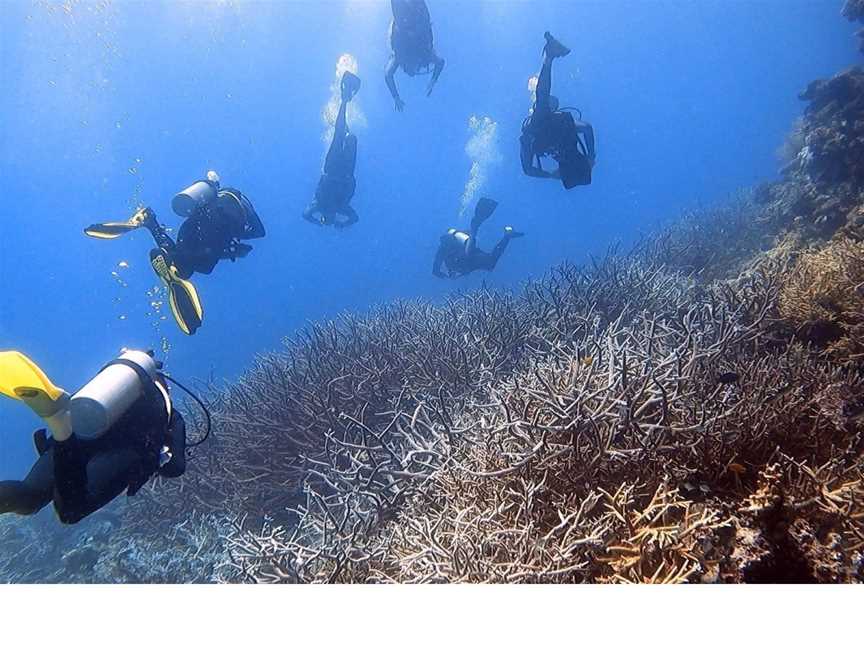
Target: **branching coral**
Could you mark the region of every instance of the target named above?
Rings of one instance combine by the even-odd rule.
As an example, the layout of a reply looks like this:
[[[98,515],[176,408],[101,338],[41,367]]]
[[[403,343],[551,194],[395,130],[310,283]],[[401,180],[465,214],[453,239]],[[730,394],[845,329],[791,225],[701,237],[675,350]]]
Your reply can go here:
[[[801,96],[810,103],[790,148],[784,182],[765,186],[729,206],[689,214],[627,254],[611,253],[583,268],[565,264],[514,294],[483,290],[435,303],[401,302],[305,328],[280,351],[260,356],[238,381],[210,393],[214,432],[211,442],[197,449],[184,478],[151,483],[125,504],[65,535],[47,532],[42,517],[27,524],[0,523],[0,575],[13,581],[434,582],[559,583],[786,582],[861,582],[864,578],[864,213],[864,71],[854,69],[812,86]],[[860,17],[859,2],[849,2],[849,17]],[[836,238],[820,249],[812,240]],[[51,539],[33,544],[34,533]]]
[[[793,270],[785,279],[780,293],[779,308],[781,314],[797,326],[799,335],[806,340],[827,348],[841,359],[855,361],[864,359],[864,244],[841,238],[823,247],[802,254],[795,265]]]

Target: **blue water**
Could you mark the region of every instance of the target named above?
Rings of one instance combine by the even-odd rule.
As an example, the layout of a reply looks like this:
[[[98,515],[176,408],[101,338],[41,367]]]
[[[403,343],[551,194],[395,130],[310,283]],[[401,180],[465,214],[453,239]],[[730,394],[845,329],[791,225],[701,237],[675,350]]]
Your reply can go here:
[[[513,287],[564,260],[582,261],[618,240],[625,242],[687,208],[721,202],[745,186],[773,178],[779,165],[775,153],[802,107],[796,96],[813,79],[828,76],[860,59],[838,0],[581,2],[558,0],[480,2],[429,0],[438,51],[448,63],[431,99],[424,97],[425,80],[396,75],[407,110],[397,115],[383,80],[388,50],[389,2],[366,0],[293,2],[211,1],[54,3],[6,0],[0,13],[0,186],[5,197],[0,208],[0,348],[20,349],[36,360],[57,383],[75,390],[123,346],[159,348],[163,335],[171,345],[167,363],[177,376],[230,381],[259,353],[272,349],[306,322],[398,298],[433,298],[481,285]],[[269,233],[246,259],[221,263],[212,275],[195,278],[206,311],[204,327],[191,339],[151,314],[146,292],[157,284],[145,257],[152,243],[144,231],[110,242],[86,239],[81,228],[95,221],[125,219],[140,201],[153,207],[168,226],[180,225],[169,206],[172,195],[212,169],[251,198]],[[565,192],[559,183],[526,178],[519,168],[517,134],[530,103],[527,80],[536,73],[547,28],[572,48],[572,55],[556,63],[552,89],[565,105],[578,106],[597,131],[598,161],[592,186]],[[348,231],[316,228],[299,217],[313,194],[324,152],[322,110],[330,96],[338,58],[346,52],[356,58],[363,86],[356,100],[363,117],[351,125],[359,139],[358,190],[353,203],[362,220]],[[486,181],[479,194],[496,198],[501,206],[479,235],[488,249],[508,223],[529,233],[513,244],[493,274],[479,273],[455,282],[436,280],[429,271],[439,236],[447,227],[466,223],[457,216],[472,162],[466,153],[471,115],[497,121],[497,146],[481,149]],[[40,422],[21,405],[4,399],[0,404],[0,478],[20,478],[33,460],[29,434]]]

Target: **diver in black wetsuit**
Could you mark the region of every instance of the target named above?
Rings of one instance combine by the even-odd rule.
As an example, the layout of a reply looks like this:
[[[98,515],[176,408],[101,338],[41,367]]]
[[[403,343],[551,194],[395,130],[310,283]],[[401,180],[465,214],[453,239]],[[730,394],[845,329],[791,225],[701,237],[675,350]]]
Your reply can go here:
[[[359,221],[357,213],[349,204],[354,195],[356,188],[355,172],[357,152],[357,137],[349,132],[347,124],[347,105],[360,88],[360,78],[346,70],[341,80],[341,101],[334,128],[334,136],[326,157],[323,172],[316,189],[315,198],[302,215],[307,221],[319,225],[332,225],[340,230]],[[344,220],[337,219],[337,215],[345,216]]]
[[[432,77],[427,88],[427,97],[430,96],[445,64],[445,60],[438,56],[434,50],[431,20],[428,9],[424,0],[390,0],[393,17],[390,29],[390,38],[392,53],[385,75],[386,83],[394,100],[396,111],[403,111],[405,104],[399,95],[395,80],[395,72],[400,66],[407,75],[412,76],[429,73],[431,68]]]
[[[151,264],[168,289],[170,307],[180,328],[187,334],[192,335],[203,322],[203,310],[196,289],[188,279],[195,273],[210,274],[220,260],[227,259],[234,261],[247,255],[253,247],[240,241],[264,237],[266,233],[262,223],[249,200],[237,189],[220,187],[218,174],[211,171],[204,180],[200,180],[175,196],[172,202],[172,209],[185,220],[180,227],[176,243],[158,221],[155,212],[149,207],[140,208],[128,221],[94,224],[85,229],[86,235],[101,239],[113,239],[141,227],[148,229],[157,245],[150,253]]]
[[[100,391],[108,408],[116,407],[116,421],[100,434],[88,436],[75,432],[77,416],[73,405],[71,417],[68,412],[75,398],[56,388],[37,370],[39,377],[25,381],[25,386],[13,386],[10,376],[21,377],[18,367],[35,364],[16,352],[0,352],[0,369],[9,369],[0,378],[0,392],[26,402],[52,426],[51,438],[42,428],[33,435],[39,457],[24,480],[0,481],[0,513],[34,514],[52,502],[61,522],[72,525],[101,508],[125,491],[128,496],[134,495],[152,476],[179,477],[185,472],[186,430],[183,417],[172,408],[167,388],[160,374],[149,369],[158,366],[153,360],[142,360],[147,354],[132,350],[109,364],[79,394],[94,384],[86,394],[98,400]]]
[[[546,32],[543,63],[538,78],[535,102],[531,112],[524,122],[520,139],[520,156],[524,173],[532,177],[561,179],[566,189],[581,185],[591,184],[591,173],[596,160],[593,128],[589,123],[575,119],[571,113],[565,110],[559,110],[559,100],[551,94],[551,72],[554,59],[568,55],[571,51]],[[558,164],[558,169],[550,172],[543,169],[540,159],[550,155]]]
[[[476,242],[477,233],[482,223],[490,217],[497,207],[497,201],[481,197],[476,206],[469,233],[452,228],[445,234],[441,236],[439,247],[433,263],[432,273],[439,278],[456,278],[477,270],[492,271],[511,240],[525,235],[509,226],[504,227],[504,235],[491,252],[486,252],[478,248]],[[448,268],[446,276],[441,269],[443,264]]]

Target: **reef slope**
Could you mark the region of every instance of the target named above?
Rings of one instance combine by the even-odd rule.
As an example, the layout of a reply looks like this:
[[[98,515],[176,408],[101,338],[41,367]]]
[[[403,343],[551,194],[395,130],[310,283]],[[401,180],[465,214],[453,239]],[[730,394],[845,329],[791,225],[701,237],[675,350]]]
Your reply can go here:
[[[786,147],[782,180],[757,188],[727,207],[687,214],[628,253],[613,252],[585,267],[564,265],[513,294],[483,290],[436,303],[402,302],[311,326],[274,353],[261,356],[237,383],[213,391],[209,399],[215,423],[214,441],[198,449],[183,480],[159,483],[72,531],[55,532],[51,519],[0,521],[0,577],[7,581],[254,582],[858,582],[864,579],[864,371],[864,71],[854,68],[810,85],[800,97],[808,104]],[[852,1],[846,11],[852,19],[864,14]]]

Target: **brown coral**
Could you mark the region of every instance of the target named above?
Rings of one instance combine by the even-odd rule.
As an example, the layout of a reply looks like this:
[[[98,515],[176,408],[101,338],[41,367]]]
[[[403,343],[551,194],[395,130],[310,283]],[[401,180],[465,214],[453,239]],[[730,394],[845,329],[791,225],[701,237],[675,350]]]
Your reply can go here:
[[[779,310],[782,315],[794,323],[801,338],[828,350],[844,360],[859,360],[864,358],[864,244],[845,239],[838,239],[825,246],[801,254],[792,272],[788,274],[780,291]]]

